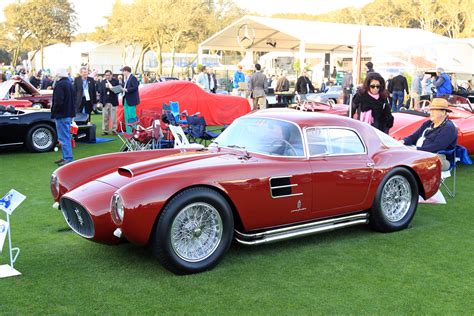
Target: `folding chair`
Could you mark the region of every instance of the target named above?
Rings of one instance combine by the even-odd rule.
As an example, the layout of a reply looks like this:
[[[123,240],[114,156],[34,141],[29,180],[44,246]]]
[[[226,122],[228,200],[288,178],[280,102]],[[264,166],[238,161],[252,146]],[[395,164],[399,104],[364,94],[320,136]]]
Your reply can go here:
[[[179,103],[174,101],[170,101],[170,105],[169,103],[171,113],[172,113],[175,118],[176,122],[179,124],[187,124],[187,120],[185,119],[181,119],[181,116],[186,114],[186,111],[180,112]]]
[[[206,145],[212,141],[215,138],[220,135],[221,131],[215,131],[207,130],[206,126],[205,117],[190,116],[187,117],[188,121],[188,127],[185,132],[190,136],[191,140]]]
[[[441,183],[450,197],[455,197],[456,191],[456,166],[458,162],[462,164],[471,165],[472,162],[465,147],[460,145],[456,145],[455,149],[439,151],[438,154],[442,154],[445,155],[450,164],[449,170],[445,171],[442,171],[441,179]],[[451,177],[452,172],[452,182],[451,186],[446,183],[447,178]]]
[[[194,143],[190,143],[185,134],[181,126],[168,125],[169,128],[174,137],[174,148],[196,149],[203,149],[205,145]]]

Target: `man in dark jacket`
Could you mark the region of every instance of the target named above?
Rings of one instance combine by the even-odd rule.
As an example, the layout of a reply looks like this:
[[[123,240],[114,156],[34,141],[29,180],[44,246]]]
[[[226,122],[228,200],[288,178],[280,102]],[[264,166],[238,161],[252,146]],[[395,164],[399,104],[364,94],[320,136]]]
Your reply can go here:
[[[136,106],[140,103],[139,94],[139,83],[136,77],[131,73],[131,68],[128,66],[124,66],[122,70],[124,81],[123,88],[122,90],[124,94],[123,98],[124,116],[126,127],[126,133],[132,133],[132,128],[131,124],[135,123],[137,121],[136,110]]]
[[[290,86],[289,80],[288,80],[286,76],[286,72],[285,72],[278,78],[276,86],[275,91],[276,94],[283,93],[288,93]],[[283,96],[277,95],[277,98],[278,102],[283,103],[289,104],[291,100],[292,96]]]
[[[87,67],[82,67],[80,70],[80,76],[74,79],[75,100],[76,112],[79,113],[84,110],[88,115],[88,124],[90,124],[92,109],[93,111],[93,104],[97,104],[97,96],[96,87],[94,79],[89,77],[89,73]]]
[[[375,72],[373,67],[373,63],[369,61],[369,63],[368,61],[365,65],[366,67],[366,71],[367,75],[369,73]]]
[[[110,133],[116,135],[117,129],[116,108],[118,104],[118,98],[117,94],[112,91],[112,87],[119,86],[119,83],[117,79],[113,78],[111,70],[106,70],[104,75],[104,79],[99,84],[99,88],[100,102],[103,106],[102,110],[103,122],[102,126],[103,130],[102,135],[107,135]],[[109,127],[112,123],[112,129]]]
[[[437,78],[433,85],[437,88],[436,97],[439,97],[444,95],[448,95],[452,94],[452,84],[451,80],[447,74],[445,73],[443,68],[437,68],[436,72]]]
[[[58,81],[57,79],[53,92],[53,97],[51,111],[51,117],[55,120],[58,139],[61,145],[62,153],[62,158],[54,162],[60,166],[68,163],[73,160],[70,128],[72,120],[75,116],[74,95],[73,87],[68,77],[68,72],[64,69],[59,69],[57,72]]]
[[[389,91],[392,96],[392,112],[398,112],[400,109],[402,105],[404,100],[405,92],[406,90],[406,94],[409,94],[409,92],[407,80],[401,73],[393,78],[392,79],[388,88]]]
[[[409,136],[404,138],[401,142],[409,146],[415,146],[417,150],[421,150],[436,153],[442,150],[450,150],[456,148],[458,134],[457,129],[452,121],[448,120],[448,112],[451,112],[446,99],[438,98],[434,98],[429,108],[430,112],[430,120],[423,123],[414,133]],[[442,167],[443,171],[448,170],[450,166],[449,162],[444,155],[439,155],[442,163]]]
[[[308,77],[308,74],[306,70],[305,71],[304,69],[302,74],[298,79],[296,85],[296,90],[301,100],[306,100],[306,94],[311,93],[313,93],[315,89],[311,81]]]

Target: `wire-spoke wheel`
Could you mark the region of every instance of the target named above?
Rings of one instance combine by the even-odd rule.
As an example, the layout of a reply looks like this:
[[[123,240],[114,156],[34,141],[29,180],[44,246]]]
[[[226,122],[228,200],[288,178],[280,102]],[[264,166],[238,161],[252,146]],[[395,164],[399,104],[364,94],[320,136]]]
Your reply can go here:
[[[204,187],[194,187],[181,192],[168,202],[162,211],[156,223],[153,235],[150,243],[154,254],[165,268],[176,274],[196,273],[211,269],[223,258],[231,243],[233,236],[234,221],[231,209],[226,199],[220,194],[212,189]]]
[[[52,150],[56,144],[57,140],[56,132],[50,125],[44,124],[39,124],[32,127],[28,132],[26,136],[26,144],[29,150],[35,152],[46,152]]]
[[[415,214],[418,203],[418,185],[412,173],[406,169],[402,168],[395,168],[386,175],[379,186],[371,211],[370,224],[376,230],[383,232],[390,232],[400,230],[407,227]]]

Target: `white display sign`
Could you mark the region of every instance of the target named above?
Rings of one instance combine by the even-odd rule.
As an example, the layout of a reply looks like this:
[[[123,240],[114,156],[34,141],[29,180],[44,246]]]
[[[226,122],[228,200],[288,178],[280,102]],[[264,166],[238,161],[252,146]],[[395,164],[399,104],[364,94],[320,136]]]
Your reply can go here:
[[[2,253],[3,247],[7,234],[9,227],[9,226],[8,222],[4,221],[5,220],[0,219],[0,254]]]
[[[17,191],[13,189],[11,189],[7,194],[0,199],[0,210],[2,210],[8,214],[11,215],[16,208],[27,198],[23,195]]]

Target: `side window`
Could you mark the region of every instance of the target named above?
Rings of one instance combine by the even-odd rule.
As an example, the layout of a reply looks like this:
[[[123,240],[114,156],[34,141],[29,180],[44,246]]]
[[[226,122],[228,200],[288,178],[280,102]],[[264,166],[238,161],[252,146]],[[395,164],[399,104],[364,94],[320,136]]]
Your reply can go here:
[[[334,128],[330,128],[328,131],[329,141],[331,145],[330,154],[363,154],[365,151],[364,146],[357,134],[351,130]]]
[[[351,130],[340,128],[313,128],[311,129],[307,129],[307,137],[310,156],[314,156],[326,154],[327,155],[356,154],[361,154],[365,153],[365,149],[363,143],[355,132]]]
[[[313,128],[311,129],[307,129],[307,136],[309,151],[310,156],[320,155],[325,154],[329,154],[328,131],[327,129],[321,128]]]

